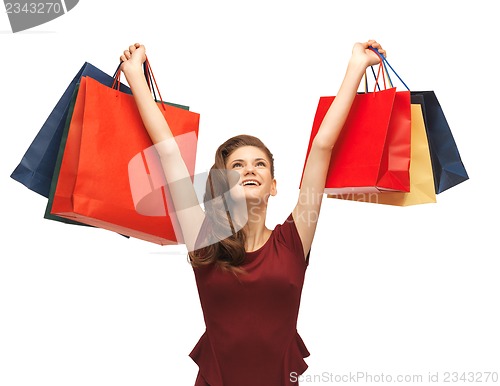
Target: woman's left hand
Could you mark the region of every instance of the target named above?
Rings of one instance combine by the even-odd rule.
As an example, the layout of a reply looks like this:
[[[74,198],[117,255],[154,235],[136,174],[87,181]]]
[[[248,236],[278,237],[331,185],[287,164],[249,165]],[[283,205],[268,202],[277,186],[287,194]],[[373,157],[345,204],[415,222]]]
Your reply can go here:
[[[379,43],[374,40],[368,40],[367,42],[361,43],[356,43],[353,48],[352,53],[352,60],[363,63],[367,67],[380,63],[380,57],[368,47],[376,48],[380,54],[386,57],[386,52]]]

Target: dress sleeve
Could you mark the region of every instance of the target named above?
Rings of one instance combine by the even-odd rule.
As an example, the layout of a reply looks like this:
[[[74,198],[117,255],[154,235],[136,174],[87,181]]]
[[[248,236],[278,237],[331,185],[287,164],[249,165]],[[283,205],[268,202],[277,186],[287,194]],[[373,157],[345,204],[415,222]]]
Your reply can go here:
[[[277,226],[278,235],[277,236],[280,243],[284,244],[287,248],[291,250],[298,256],[302,259],[304,259],[303,250],[303,245],[301,240],[292,215],[291,213],[286,220],[282,224]],[[305,259],[306,265],[309,265],[310,250]]]

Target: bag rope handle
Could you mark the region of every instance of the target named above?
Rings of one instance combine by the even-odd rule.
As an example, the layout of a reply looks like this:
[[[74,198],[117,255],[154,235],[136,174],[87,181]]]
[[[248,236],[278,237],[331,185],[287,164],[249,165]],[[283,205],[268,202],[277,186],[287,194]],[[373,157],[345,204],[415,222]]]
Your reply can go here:
[[[153,83],[154,83],[154,87],[151,87],[152,90],[156,101],[155,88],[156,88],[163,110],[166,110],[165,103],[162,97],[158,86],[155,78],[149,61],[147,57],[146,56],[146,61],[144,62],[145,68],[149,74],[149,78],[152,79]]]
[[[384,89],[387,89],[385,74],[386,74],[386,69],[384,65],[383,66],[383,61],[381,58],[378,67],[378,71],[376,75],[373,66],[370,66],[371,69],[375,79],[375,84],[373,93],[377,91],[377,88],[380,91],[379,79],[381,74],[382,74]],[[365,93],[369,92],[368,91],[368,82],[366,72],[366,70],[364,76],[365,89]]]
[[[147,56],[145,62],[143,63],[143,67],[144,73],[148,87],[152,93],[156,103],[158,101],[156,95],[155,88],[158,93],[160,100],[163,109],[166,110],[165,103],[162,98],[155,78],[148,59]],[[122,71],[120,71],[120,67],[122,63],[121,61],[113,76],[114,79],[111,87],[114,89],[119,90],[120,84],[120,75]],[[154,82],[154,87],[152,86]]]
[[[380,58],[382,63],[386,70],[389,82],[392,88],[392,84],[393,84],[388,71],[387,70],[387,65],[392,71],[405,87],[409,92],[411,90],[397,73],[387,60],[377,49],[373,47],[369,47],[369,49],[370,49],[376,53]]]

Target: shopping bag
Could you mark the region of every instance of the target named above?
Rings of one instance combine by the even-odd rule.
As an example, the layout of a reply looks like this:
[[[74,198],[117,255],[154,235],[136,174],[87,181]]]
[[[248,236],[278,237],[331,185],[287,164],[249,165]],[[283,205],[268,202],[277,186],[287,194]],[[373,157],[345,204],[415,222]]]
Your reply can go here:
[[[411,91],[412,103],[418,103],[421,105],[428,139],[434,178],[436,195],[467,180],[469,178],[462,161],[457,146],[446,118],[434,91]],[[385,68],[389,67],[408,90],[408,87],[392,67],[385,57],[380,56]],[[390,75],[387,70],[388,80],[392,86]]]
[[[143,124],[133,96],[103,85],[86,76],[81,82],[63,156],[51,210],[52,214],[162,245],[182,243],[176,234],[176,220],[174,211],[169,202],[168,188],[164,185],[159,188],[165,207],[164,215],[150,216],[141,214],[136,210],[132,196],[128,172],[128,165],[135,156],[153,145]],[[199,123],[199,114],[161,102],[157,102],[175,137],[192,132],[197,139]],[[193,176],[196,150],[196,142],[190,148],[182,147],[181,152],[191,175]],[[83,106],[81,117],[75,113]]]
[[[429,144],[434,176],[435,190],[438,194],[469,179],[467,172],[460,156],[459,151],[444,113],[434,91],[411,91],[412,98],[418,95],[422,108]]]
[[[50,213],[52,208],[54,194],[57,184],[59,178],[61,161],[66,145],[69,128],[75,111],[76,100],[80,89],[80,80],[75,86],[68,110],[68,112],[62,134],[54,168],[47,204],[44,216],[44,218],[75,225],[82,225],[86,226],[88,225],[67,218],[54,215]],[[79,106],[79,110],[84,106],[80,101]],[[75,116],[81,115],[81,111],[77,111]],[[74,123],[80,121],[75,117]],[[80,96],[84,95],[84,92],[80,94]]]
[[[69,129],[75,110],[76,101],[80,87],[80,79],[75,87],[68,110],[65,124],[61,138],[60,145],[54,169],[47,205],[45,211],[44,218],[68,224],[86,226],[91,226],[68,218],[55,215],[51,213],[55,190],[59,178],[61,161],[66,145]],[[82,114],[81,107],[83,106],[81,102],[76,112],[77,117]],[[76,119],[72,122],[77,122],[80,120]],[[84,95],[84,93],[79,95]]]
[[[65,123],[61,137],[55,164],[48,198],[48,202],[45,211],[44,218],[74,225],[89,225],[64,217],[51,214],[55,191],[59,177],[62,159],[66,147],[70,125],[73,131],[72,140],[68,146],[68,151],[73,154],[74,153],[78,154],[81,135],[81,128],[84,104],[85,102],[85,75],[76,84],[71,98]],[[64,169],[63,173],[67,173],[63,177],[64,182],[61,185],[61,189],[68,189],[64,194],[68,196],[72,192],[74,185],[67,185],[68,182],[76,180],[76,166]],[[165,103],[184,109],[189,110],[188,106],[167,102]],[[146,67],[144,66],[145,75],[151,89],[151,80]],[[124,92],[129,93],[129,88],[121,83],[119,85],[120,90],[125,90]],[[156,100],[156,95],[153,88],[152,90]],[[83,85],[79,84],[83,78]],[[113,78],[110,85],[111,86],[115,78]],[[81,87],[82,93],[78,94]],[[76,102],[79,95],[78,105]],[[74,114],[76,119],[72,119]],[[77,160],[78,156],[73,159]],[[116,77],[117,73],[113,76]]]
[[[410,175],[410,192],[391,192],[347,193],[339,195],[328,195],[327,197],[347,200],[397,206],[406,206],[436,202],[436,196],[428,141],[421,106],[419,103],[411,104],[411,152]]]
[[[82,76],[87,76],[95,79],[105,85],[111,86],[114,78],[87,62],[85,62],[68,86],[37,134],[18,165],[10,176],[15,180],[21,183],[31,190],[48,198],[50,193],[50,186],[63,132],[73,93],[77,84]],[[130,89],[126,86],[120,83],[120,91],[127,93],[131,93]]]
[[[360,93],[356,95],[343,128],[332,151],[325,187],[325,193],[333,194],[352,193],[365,193],[385,191],[409,191],[410,185],[410,178],[409,174],[411,125],[410,98],[410,93],[406,91],[397,92],[395,88],[389,88],[378,91]],[[314,139],[327,112],[336,97],[320,97],[312,128],[306,158],[306,162]],[[379,75],[381,68],[383,73],[382,63],[379,67]],[[378,75],[376,82],[378,86]]]

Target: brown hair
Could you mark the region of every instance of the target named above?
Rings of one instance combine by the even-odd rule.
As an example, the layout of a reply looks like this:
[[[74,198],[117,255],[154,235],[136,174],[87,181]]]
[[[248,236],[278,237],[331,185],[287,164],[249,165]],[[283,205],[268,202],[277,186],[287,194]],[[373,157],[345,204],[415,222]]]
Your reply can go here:
[[[244,146],[253,146],[262,150],[267,156],[270,163],[271,175],[274,179],[274,162],[273,155],[259,138],[248,135],[239,135],[229,139],[219,146],[216,152],[214,164],[211,168],[208,176],[204,198],[205,210],[205,219],[197,241],[198,245],[207,245],[188,253],[189,258],[193,268],[214,263],[218,265],[221,269],[235,273],[244,272],[238,267],[244,262],[245,254],[245,235],[242,227],[237,227],[228,209],[232,199],[223,193],[229,192],[229,184],[226,172],[226,162],[229,156],[238,148]],[[228,222],[232,233],[229,237],[216,235],[222,229],[227,228]],[[210,238],[215,242],[206,242]]]

